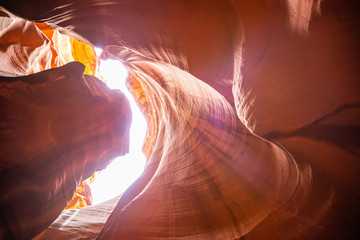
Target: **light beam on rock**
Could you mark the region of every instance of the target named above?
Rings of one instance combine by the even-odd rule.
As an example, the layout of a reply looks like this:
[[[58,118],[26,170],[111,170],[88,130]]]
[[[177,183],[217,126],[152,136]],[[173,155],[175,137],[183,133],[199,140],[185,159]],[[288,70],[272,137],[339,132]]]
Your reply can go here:
[[[131,94],[128,90],[125,83],[128,73],[120,61],[108,59],[110,60],[101,60],[100,65],[100,72],[106,80],[108,87],[112,89],[119,89],[125,94],[129,101],[132,111],[132,125],[130,131],[130,145],[128,154],[117,158],[95,177],[95,181],[90,185],[93,199],[93,205],[107,200],[117,196],[126,190],[137,178],[142,173],[145,163],[145,157],[142,152],[142,146],[147,129],[146,121]],[[101,49],[95,48],[96,53],[99,57],[101,53]]]

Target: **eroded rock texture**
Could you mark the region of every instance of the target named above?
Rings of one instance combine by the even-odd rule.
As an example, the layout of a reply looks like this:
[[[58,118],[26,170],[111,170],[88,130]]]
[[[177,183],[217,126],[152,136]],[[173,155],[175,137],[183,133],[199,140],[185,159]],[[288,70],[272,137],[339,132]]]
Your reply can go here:
[[[37,74],[21,77],[0,77],[1,95],[1,183],[1,233],[3,239],[16,238],[30,238],[39,233],[57,217],[71,199],[78,184],[90,176],[94,171],[103,169],[113,157],[126,153],[128,149],[128,126],[131,118],[127,101],[120,92],[110,92],[102,82],[90,76],[82,75],[84,68],[80,63],[72,63],[63,67],[42,72]]]
[[[82,223],[64,222],[62,226],[53,225],[38,237],[116,239],[348,239],[354,238],[358,222],[359,180],[359,115],[360,101],[358,76],[360,63],[358,6],[356,1],[296,1],[155,1],[81,1],[61,0],[48,2],[36,1],[37,9],[25,1],[1,2],[3,6],[14,14],[31,21],[44,22],[62,33],[103,48],[112,56],[124,62],[130,73],[129,85],[144,111],[149,125],[149,133],[144,148],[148,160],[143,174],[122,196],[100,232],[85,230],[94,223],[82,217]],[[68,146],[86,154],[88,141],[76,145],[71,131],[61,131],[63,140]],[[36,214],[39,218],[51,213],[46,221],[54,220],[61,208],[57,211],[24,213],[21,220]],[[90,109],[94,108],[82,94],[73,94],[79,100],[68,99]],[[97,147],[91,151],[96,155],[110,148],[89,141]],[[73,194],[76,186],[62,182],[58,185]],[[70,169],[78,169],[84,158],[74,158]],[[78,81],[72,79],[64,86],[70,91]],[[27,145],[30,140],[21,138],[18,149]],[[90,175],[96,168],[86,168],[86,174],[79,170],[80,175]],[[14,66],[14,75],[27,72]],[[12,122],[14,130],[22,127],[5,118],[4,123]],[[53,155],[53,149],[47,145],[42,148]],[[25,237],[13,229],[13,237]],[[108,159],[95,158],[105,166]],[[64,72],[66,67],[45,73]],[[100,114],[108,119],[113,119],[110,113]],[[5,184],[7,192],[17,188]],[[53,109],[55,115],[64,115],[62,111]],[[49,194],[53,190],[47,187],[42,194]],[[10,227],[17,221],[4,220]],[[10,204],[12,211],[19,209],[16,204]],[[16,28],[25,30],[26,22]],[[65,122],[59,117],[57,121],[59,126]],[[11,109],[9,104],[1,104],[6,109]],[[53,99],[51,91],[45,99]],[[59,174],[67,170],[55,168]],[[11,66],[2,71],[11,73]],[[14,52],[5,52],[10,58]],[[108,211],[99,207],[99,213]],[[23,101],[25,106],[32,105],[27,101]],[[98,127],[95,135],[102,134]],[[18,31],[25,36],[27,31]],[[48,167],[49,163],[38,162]],[[71,108],[70,113],[78,111]]]

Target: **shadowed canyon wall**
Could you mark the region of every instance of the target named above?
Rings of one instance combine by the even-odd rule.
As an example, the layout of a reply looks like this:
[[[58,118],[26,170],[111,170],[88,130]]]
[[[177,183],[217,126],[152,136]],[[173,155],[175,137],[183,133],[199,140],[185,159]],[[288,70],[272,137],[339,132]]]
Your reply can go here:
[[[316,0],[299,1],[295,0],[171,1],[99,1],[95,0],[22,1],[1,1],[0,57],[1,135],[1,238],[38,239],[246,239],[354,239],[359,224],[360,174],[359,170],[360,112],[359,78],[360,74],[359,28],[358,1]],[[143,173],[118,200],[101,205],[62,211],[70,200],[80,182],[106,166],[113,157],[127,151],[130,110],[121,92],[107,89],[96,74],[97,60],[90,56],[91,45],[103,48],[106,55],[123,62],[130,74],[128,85],[145,114],[149,128],[143,151],[148,159]]]

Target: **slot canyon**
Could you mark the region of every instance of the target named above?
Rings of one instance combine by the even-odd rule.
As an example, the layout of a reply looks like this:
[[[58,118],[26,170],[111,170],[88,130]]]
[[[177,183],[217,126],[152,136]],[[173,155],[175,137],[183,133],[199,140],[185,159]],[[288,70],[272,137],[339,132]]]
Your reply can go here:
[[[318,240],[357,239],[360,235],[360,5],[358,0],[53,0],[0,0],[0,239],[157,239]],[[145,165],[141,174],[124,192],[101,203],[93,203],[91,184],[115,158],[128,154],[131,141],[136,141],[145,158]],[[100,70],[104,60],[120,61],[128,73],[125,84],[133,99],[128,99],[122,90],[109,88],[107,79]],[[129,101],[134,99],[148,124],[145,138],[129,133],[134,114]],[[115,181],[106,188],[115,191],[122,183]],[[100,56],[95,53],[96,48],[102,49]],[[136,156],[124,160],[135,161]]]

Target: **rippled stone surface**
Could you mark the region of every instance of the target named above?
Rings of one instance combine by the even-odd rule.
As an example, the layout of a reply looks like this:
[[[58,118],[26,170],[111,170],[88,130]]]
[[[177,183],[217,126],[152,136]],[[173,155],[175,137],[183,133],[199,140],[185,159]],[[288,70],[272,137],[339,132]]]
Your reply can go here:
[[[122,196],[99,234],[97,239],[163,239],[174,238],[199,239],[352,239],[356,231],[359,195],[359,117],[360,99],[358,78],[360,58],[358,49],[359,35],[359,20],[356,1],[296,1],[144,1],[38,1],[38,9],[22,1],[1,2],[4,7],[29,20],[44,22],[62,33],[105,49],[109,55],[123,61],[131,76],[129,83],[149,122],[149,135],[145,143],[144,150],[148,159],[144,173]],[[72,224],[76,236],[95,238],[95,232],[80,231]],[[69,228],[63,236],[59,226],[56,237],[68,238]],[[42,236],[52,236],[46,229]],[[82,218],[82,226],[86,226],[86,220]]]
[[[131,115],[128,103],[122,93],[110,91],[102,82],[94,77],[82,74],[84,67],[79,63],[74,62],[59,68],[44,71],[36,74],[20,77],[0,77],[0,87],[1,116],[0,120],[1,146],[1,200],[1,234],[4,239],[33,237],[39,233],[55,219],[73,197],[76,187],[81,181],[87,179],[96,170],[102,170],[114,157],[128,152],[128,132]]]

